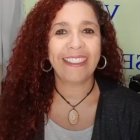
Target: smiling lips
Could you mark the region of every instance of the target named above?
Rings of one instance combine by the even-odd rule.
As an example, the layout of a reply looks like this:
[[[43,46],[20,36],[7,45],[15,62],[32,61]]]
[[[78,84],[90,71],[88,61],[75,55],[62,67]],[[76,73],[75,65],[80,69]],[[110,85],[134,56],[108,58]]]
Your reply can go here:
[[[80,57],[69,57],[63,58],[66,63],[70,65],[79,66],[80,66],[86,62],[87,58],[88,57],[82,57],[84,56]]]

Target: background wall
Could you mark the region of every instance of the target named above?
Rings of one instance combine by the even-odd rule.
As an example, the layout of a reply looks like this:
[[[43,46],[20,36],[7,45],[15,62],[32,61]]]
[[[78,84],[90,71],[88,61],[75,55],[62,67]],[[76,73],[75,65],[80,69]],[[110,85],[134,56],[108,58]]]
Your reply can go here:
[[[11,55],[11,49],[12,51],[14,41],[17,35],[17,33],[19,29],[25,15],[23,3],[23,0],[0,0],[0,80],[1,82],[1,78],[5,76],[6,72],[6,68],[8,64],[10,55]]]

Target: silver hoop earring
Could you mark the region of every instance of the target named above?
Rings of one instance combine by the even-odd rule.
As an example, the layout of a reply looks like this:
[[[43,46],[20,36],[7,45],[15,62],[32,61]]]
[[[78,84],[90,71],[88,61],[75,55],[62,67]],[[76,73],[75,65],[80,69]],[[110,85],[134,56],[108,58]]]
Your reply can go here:
[[[40,65],[43,72],[47,72],[47,73],[50,72],[52,70],[52,66],[50,63],[47,59],[45,59],[41,61],[41,63]],[[46,63],[45,62],[46,61]],[[48,61],[48,62],[47,61]],[[49,66],[48,66],[49,65]],[[46,68],[45,68],[46,67]],[[48,67],[48,68],[47,68]]]
[[[103,55],[100,56],[104,59],[104,65],[99,67],[98,65],[97,69],[101,70],[105,68],[107,64],[107,60],[105,56]]]

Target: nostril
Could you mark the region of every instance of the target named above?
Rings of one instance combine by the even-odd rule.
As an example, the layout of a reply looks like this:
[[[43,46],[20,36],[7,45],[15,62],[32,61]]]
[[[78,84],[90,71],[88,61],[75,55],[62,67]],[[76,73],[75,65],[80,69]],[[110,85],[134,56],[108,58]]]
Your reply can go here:
[[[75,49],[80,49],[81,47],[81,45],[77,46],[73,45],[72,44],[70,48]]]
[[[85,46],[85,45],[84,41],[83,41],[79,39],[75,40],[77,39],[73,40],[72,40],[68,43],[68,47],[72,49],[79,49]]]

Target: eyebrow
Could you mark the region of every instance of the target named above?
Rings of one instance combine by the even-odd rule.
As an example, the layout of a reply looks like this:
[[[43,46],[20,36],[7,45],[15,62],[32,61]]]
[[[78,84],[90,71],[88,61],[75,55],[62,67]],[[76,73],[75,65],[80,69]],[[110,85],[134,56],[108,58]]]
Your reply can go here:
[[[68,23],[66,22],[60,22],[53,24],[51,28],[53,28],[55,26],[68,26]]]
[[[99,27],[98,23],[94,22],[94,21],[85,20],[81,22],[83,23],[81,24],[86,25],[93,25],[97,27]]]
[[[84,21],[83,20],[81,24],[86,25],[93,25],[97,27],[99,27],[97,23],[93,21],[85,20]],[[52,29],[53,27],[58,25],[59,26],[66,26],[70,25],[66,22],[59,22],[52,25]]]

